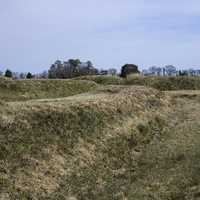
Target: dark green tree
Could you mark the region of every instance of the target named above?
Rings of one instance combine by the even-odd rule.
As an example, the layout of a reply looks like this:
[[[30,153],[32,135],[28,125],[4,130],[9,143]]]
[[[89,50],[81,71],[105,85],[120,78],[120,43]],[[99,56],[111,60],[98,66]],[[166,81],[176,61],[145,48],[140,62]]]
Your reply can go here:
[[[29,79],[33,78],[33,76],[29,71],[26,76],[27,79]]]
[[[76,67],[77,66],[82,63],[81,62],[79,59],[69,59],[68,62],[72,65]]]
[[[7,69],[5,72],[5,77],[12,78],[13,74],[11,70]]]
[[[58,78],[56,77],[57,73],[56,75],[57,69],[55,64],[52,64],[49,70],[48,71],[48,78],[53,79]]]
[[[188,72],[187,71],[183,71],[179,70],[178,75],[181,76],[188,76]]]
[[[121,72],[121,77],[125,78],[130,74],[135,74],[140,73],[138,69],[138,66],[133,64],[127,64],[123,66],[122,65]]]

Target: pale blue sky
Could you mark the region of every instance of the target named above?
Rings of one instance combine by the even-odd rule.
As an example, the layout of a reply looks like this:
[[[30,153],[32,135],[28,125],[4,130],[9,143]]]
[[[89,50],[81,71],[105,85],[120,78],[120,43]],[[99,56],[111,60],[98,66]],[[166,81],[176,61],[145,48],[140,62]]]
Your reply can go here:
[[[153,65],[162,66],[168,64],[173,64],[178,67],[186,68],[193,67],[200,67],[200,0],[169,0],[165,1],[159,0],[0,0],[0,71],[9,68],[15,71],[25,71],[40,72],[46,69],[57,59],[66,60],[70,58],[78,58],[84,61],[91,60],[98,68],[105,68],[114,67],[119,69],[124,63],[133,63],[137,64],[142,68]]]

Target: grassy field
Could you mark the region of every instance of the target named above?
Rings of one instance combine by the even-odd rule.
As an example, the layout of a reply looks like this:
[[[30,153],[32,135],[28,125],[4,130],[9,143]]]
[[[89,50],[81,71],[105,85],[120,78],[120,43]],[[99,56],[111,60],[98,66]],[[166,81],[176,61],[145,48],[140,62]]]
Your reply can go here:
[[[125,84],[130,85],[134,85],[138,84],[139,85],[144,85],[150,87],[152,87],[159,90],[200,90],[200,77],[180,77],[182,76],[174,77],[166,77],[146,76],[148,77],[140,76],[131,76],[131,75],[125,80]]]
[[[198,77],[166,77],[146,76],[134,75],[130,75],[125,79],[121,78],[117,76],[87,76],[79,77],[76,79],[81,80],[90,80],[103,85],[141,85],[154,88],[160,90],[200,90],[200,78]]]
[[[105,75],[91,75],[93,76],[89,75],[91,76],[86,76],[76,77],[75,80],[86,80],[93,81],[99,84],[106,85],[123,85],[124,83],[124,79],[121,78],[117,76]]]
[[[14,80],[2,78],[0,76],[0,98],[1,100],[10,101],[20,101],[32,99],[54,98],[61,97],[65,97],[85,92],[88,92],[93,90],[98,87],[97,86],[94,81],[80,80]]]
[[[60,200],[133,200],[195,200],[200,198],[200,177],[199,173],[200,159],[200,92],[196,90],[167,91],[163,92],[143,86],[120,85],[116,86],[110,85],[99,86],[90,80],[84,81],[79,80],[63,81],[58,80],[42,83],[66,85],[70,84],[72,89],[60,92],[53,94],[55,90],[49,89],[47,94],[41,93],[38,99],[30,95],[25,99],[21,98],[21,91],[8,95],[1,90],[1,94],[4,100],[0,100],[0,199],[11,200],[45,199]],[[40,81],[33,87],[34,82],[15,82],[17,89],[23,83],[25,88],[38,88]],[[78,91],[73,88],[79,87]]]

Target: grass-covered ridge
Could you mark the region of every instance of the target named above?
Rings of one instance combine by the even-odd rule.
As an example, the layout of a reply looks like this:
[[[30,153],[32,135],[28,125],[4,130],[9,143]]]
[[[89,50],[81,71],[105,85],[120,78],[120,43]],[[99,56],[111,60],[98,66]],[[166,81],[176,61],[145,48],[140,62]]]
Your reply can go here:
[[[184,77],[179,76],[175,77],[165,77],[151,76],[147,77],[141,76],[130,76],[125,80],[125,84],[128,85],[143,85],[157,89],[162,90],[200,90],[200,77]]]
[[[81,76],[73,79],[80,80],[88,80],[93,81],[99,84],[106,85],[123,85],[124,83],[124,79],[120,78],[119,76],[105,75],[92,75],[88,76]]]
[[[31,96],[26,99],[17,98],[16,94],[10,95],[2,92],[7,101],[0,100],[0,199],[7,200],[26,200],[30,199],[49,200],[91,200],[95,199],[100,200],[144,200],[195,200],[199,198],[200,182],[199,169],[200,159],[200,124],[199,120],[200,114],[200,91],[161,91],[143,86],[126,85],[110,86],[103,85],[99,86],[91,81],[83,81],[76,80],[68,82],[64,80],[62,84],[71,83],[74,90],[74,83],[87,83],[92,84],[92,88],[87,89],[85,94],[81,88],[79,95],[73,92],[51,94],[52,88],[41,98],[36,99]],[[29,84],[33,82],[23,81],[19,84],[25,83]],[[50,84],[55,84],[58,80],[53,80]],[[33,81],[37,89],[39,83]],[[64,93],[67,97],[62,97]]]
[[[182,76],[174,77],[166,77],[150,76],[144,77],[146,76],[133,75],[129,75],[127,78],[123,79],[117,76],[86,76],[80,77],[77,79],[82,80],[91,80],[99,84],[106,85],[142,85],[164,91],[165,90],[200,90],[200,77],[186,77]]]
[[[142,87],[107,87],[96,92],[72,97],[48,100],[17,102],[6,103],[0,107],[1,112],[0,121],[0,133],[1,139],[0,158],[2,162],[0,164],[0,180],[1,195],[10,199],[65,199],[71,197],[78,199],[110,199],[117,198],[126,193],[128,188],[133,180],[134,172],[137,168],[136,161],[140,151],[154,139],[156,133],[153,129],[162,130],[165,123],[165,117],[159,112],[162,110],[168,110],[168,102],[160,92]]]
[[[50,98],[65,97],[91,91],[97,88],[97,84],[95,84],[95,82],[83,80],[14,80],[10,79],[0,78],[0,99],[6,101],[15,101],[22,100],[37,99]]]

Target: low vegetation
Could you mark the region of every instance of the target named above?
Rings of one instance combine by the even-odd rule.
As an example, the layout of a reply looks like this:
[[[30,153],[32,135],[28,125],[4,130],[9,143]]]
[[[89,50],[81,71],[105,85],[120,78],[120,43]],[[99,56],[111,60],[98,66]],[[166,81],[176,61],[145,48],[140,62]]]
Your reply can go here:
[[[14,80],[6,78],[0,78],[0,98],[1,100],[10,101],[19,101],[33,99],[52,98],[65,97],[78,94],[80,93],[87,92],[91,91],[98,87],[96,83],[91,81],[77,80],[44,80]]]
[[[200,78],[198,77],[189,77],[185,76],[181,77],[182,76],[174,77],[158,77],[154,76],[150,77],[138,76],[131,76],[131,75],[125,80],[125,84],[130,85],[143,85],[157,89],[162,90],[199,90],[200,88]]]
[[[113,194],[120,195],[119,192],[126,192],[125,186],[129,186],[131,179],[128,174],[135,168],[134,157],[130,159],[131,154],[137,154],[143,146],[148,144],[154,138],[154,132],[150,127],[157,127],[160,131],[163,127],[164,121],[158,110],[167,106],[167,102],[162,98],[162,94],[152,89],[148,90],[143,87],[109,87],[93,93],[58,99],[21,102],[11,102],[1,108],[0,126],[1,142],[0,156],[2,161],[1,166],[1,189],[2,193],[12,199],[42,199],[46,198],[59,199],[63,199],[71,196],[78,199],[112,199]]]
[[[121,78],[117,76],[87,76],[79,77],[76,79],[81,80],[91,80],[99,84],[108,85],[141,85],[154,88],[162,91],[167,90],[200,90],[200,78],[198,77],[179,76],[177,77],[168,77],[148,76],[135,75],[130,75],[126,78]]]
[[[92,81],[73,80],[69,82],[74,90],[77,84],[85,83],[90,85],[85,94],[83,89],[76,96],[71,96],[68,89],[65,97],[58,97],[58,93],[52,98],[48,95],[43,99],[33,99],[29,101],[17,101],[18,96],[7,96],[6,101],[0,100],[0,199],[7,200],[21,199],[26,200],[30,199],[53,200],[57,199],[62,200],[105,200],[110,199],[123,200],[142,199],[153,200],[197,200],[200,196],[199,190],[200,186],[199,166],[200,126],[199,118],[200,108],[199,103],[200,95],[198,91],[170,91],[163,92],[143,86],[122,85],[114,86],[105,85],[100,87]],[[61,83],[58,79],[49,84]],[[63,81],[64,85],[68,82]],[[33,82],[24,82],[30,84]],[[23,82],[16,82],[22,84]]]
[[[91,76],[81,76],[74,79],[79,80],[88,80],[93,81],[99,84],[106,85],[124,85],[124,79],[119,77],[120,76],[104,75],[93,75]]]

